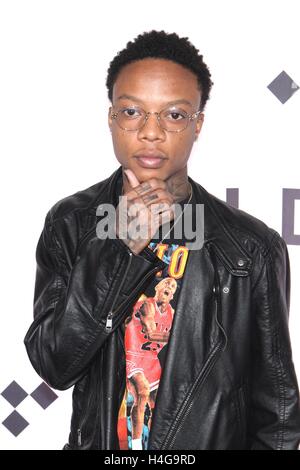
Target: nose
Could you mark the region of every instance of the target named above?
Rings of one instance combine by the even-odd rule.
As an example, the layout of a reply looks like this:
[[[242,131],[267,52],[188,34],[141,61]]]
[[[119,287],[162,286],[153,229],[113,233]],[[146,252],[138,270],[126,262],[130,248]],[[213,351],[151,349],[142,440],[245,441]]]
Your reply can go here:
[[[157,114],[155,113],[148,113],[144,124],[140,130],[138,132],[138,138],[141,139],[145,139],[150,141],[161,140],[165,140],[166,136],[166,134],[159,124]]]

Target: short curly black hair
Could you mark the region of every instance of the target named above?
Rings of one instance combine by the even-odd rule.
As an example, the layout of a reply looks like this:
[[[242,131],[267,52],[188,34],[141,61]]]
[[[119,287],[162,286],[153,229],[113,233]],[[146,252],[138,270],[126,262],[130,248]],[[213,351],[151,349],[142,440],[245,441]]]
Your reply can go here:
[[[207,66],[203,61],[203,56],[199,54],[199,50],[192,44],[187,37],[180,37],[175,33],[169,33],[153,30],[139,35],[132,41],[128,42],[125,48],[116,55],[110,63],[107,74],[106,85],[108,89],[108,96],[110,101],[112,101],[113,87],[119,73],[124,66],[132,62],[148,58],[160,58],[170,60],[184,66],[195,74],[197,78],[199,88],[202,92],[200,110],[203,111],[210,94],[210,91],[213,84],[210,72]]]

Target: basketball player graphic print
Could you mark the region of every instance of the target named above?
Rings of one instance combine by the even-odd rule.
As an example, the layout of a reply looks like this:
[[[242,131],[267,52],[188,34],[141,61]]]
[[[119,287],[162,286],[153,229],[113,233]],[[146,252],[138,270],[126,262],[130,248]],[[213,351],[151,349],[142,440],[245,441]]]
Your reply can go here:
[[[129,389],[133,397],[133,403],[131,411],[132,440],[141,439],[144,426],[145,414],[147,415],[149,427],[151,423],[151,411],[154,407],[157,390],[161,374],[161,366],[158,355],[163,349],[168,340],[172,323],[174,310],[170,304],[177,287],[176,279],[167,278],[157,283],[159,284],[155,287],[156,293],[155,297],[139,301],[135,306],[132,316],[126,325],[125,344],[125,348],[127,352],[126,363],[126,373],[129,380]]]
[[[169,339],[181,281],[186,263],[188,251],[187,247],[177,244],[165,245],[160,254],[169,266],[159,273],[153,284],[148,288],[135,304],[131,315],[125,320],[125,339],[124,343],[126,355],[126,388],[119,414],[118,430],[120,449],[129,449],[136,450],[147,449],[153,412],[157,393],[167,351],[167,344]],[[150,295],[154,290],[155,294]]]

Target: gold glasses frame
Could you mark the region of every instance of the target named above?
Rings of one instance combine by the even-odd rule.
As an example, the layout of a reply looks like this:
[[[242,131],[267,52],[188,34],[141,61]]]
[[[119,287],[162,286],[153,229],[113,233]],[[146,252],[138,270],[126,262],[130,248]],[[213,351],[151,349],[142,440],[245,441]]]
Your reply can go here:
[[[142,108],[141,107],[129,106],[124,106],[111,114],[111,118],[116,120],[118,126],[122,129],[130,132],[131,131],[137,131],[141,129],[146,123],[148,119],[151,114],[155,114],[157,119],[158,125],[164,130],[168,132],[171,132],[176,133],[184,131],[188,126],[190,122],[194,120],[201,112],[200,110],[196,112],[188,114],[189,113],[185,113],[187,118],[186,125],[181,129],[173,130],[167,129],[161,125],[161,113],[169,109],[172,109],[169,107],[165,108],[158,112],[154,112],[146,111]],[[137,109],[141,110],[145,114],[144,119],[144,120],[140,126],[134,129],[129,129],[122,126],[120,124],[117,119],[118,114],[125,109]]]

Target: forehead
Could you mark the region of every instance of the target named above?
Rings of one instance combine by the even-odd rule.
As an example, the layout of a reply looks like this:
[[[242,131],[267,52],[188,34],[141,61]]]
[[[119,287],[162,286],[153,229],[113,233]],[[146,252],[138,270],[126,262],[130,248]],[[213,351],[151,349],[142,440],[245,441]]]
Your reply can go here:
[[[147,58],[130,63],[122,68],[116,80],[113,90],[113,102],[115,103],[121,95],[128,95],[136,97],[144,103],[149,104],[168,102],[173,100],[184,99],[192,103],[193,106],[199,106],[201,95],[196,76],[193,72],[178,64],[169,60]]]
[[[176,281],[174,280],[167,280],[163,282],[162,287],[162,288],[166,289],[164,288],[172,288],[176,285]]]

